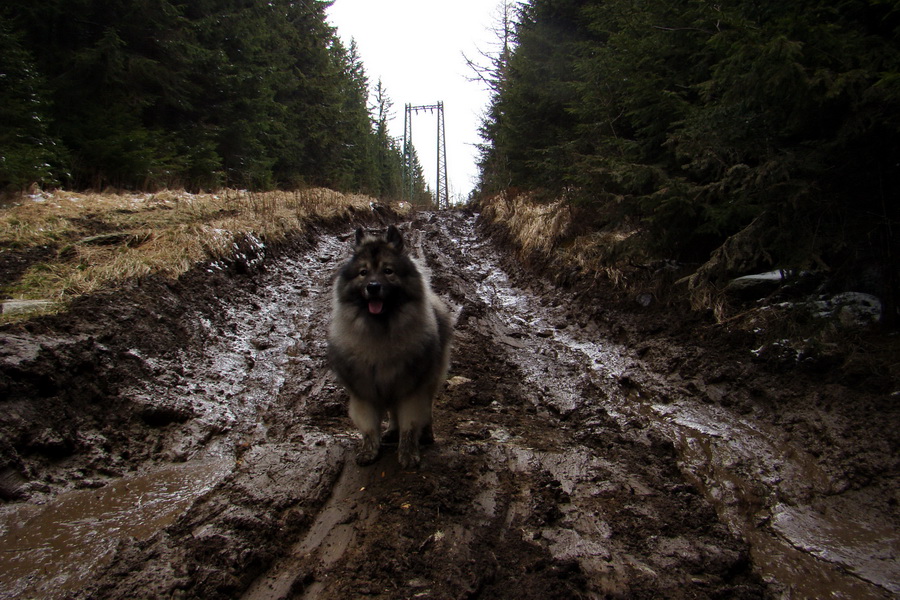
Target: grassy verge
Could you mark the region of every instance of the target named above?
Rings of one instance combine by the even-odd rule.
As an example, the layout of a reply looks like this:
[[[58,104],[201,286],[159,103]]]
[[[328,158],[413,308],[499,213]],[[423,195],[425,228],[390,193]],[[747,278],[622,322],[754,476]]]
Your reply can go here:
[[[311,189],[302,191],[257,193],[229,190],[213,194],[191,194],[181,191],[169,191],[153,194],[85,194],[66,192],[45,193],[20,197],[0,210],[0,299],[53,301],[43,311],[58,310],[74,297],[109,288],[125,280],[153,274],[176,278],[201,262],[226,258],[235,252],[236,242],[251,236],[266,244],[274,244],[297,232],[302,232],[312,220],[338,216],[349,209],[368,210],[373,199],[367,196],[347,195],[324,189]]]
[[[701,338],[718,333],[734,335],[728,343],[742,346],[757,361],[777,370],[800,368],[880,391],[896,391],[895,382],[900,381],[900,338],[877,321],[877,313],[866,312],[856,293],[840,294],[823,286],[821,276],[814,276],[811,286],[803,280],[745,297],[727,289],[724,283],[742,257],[751,256],[756,246],[744,241],[754,232],[751,227],[728,242],[703,265],[680,264],[653,253],[646,233],[638,227],[609,226],[628,221],[580,211],[562,201],[539,202],[527,193],[514,196],[503,194],[480,200],[481,215],[515,249],[520,260],[559,283],[586,286],[604,307],[616,305],[637,316],[652,336],[679,322],[702,323]],[[680,310],[693,309],[704,320],[686,321]]]
[[[483,218],[492,224],[502,227],[522,262],[528,263],[537,260],[552,264],[553,268],[565,272],[572,271],[598,279],[608,280],[614,289],[629,292],[647,285],[645,269],[635,269],[633,265],[651,262],[653,258],[644,246],[638,228],[625,225],[605,226],[598,216],[579,209],[563,200],[541,202],[534,199],[532,194],[510,195],[503,193],[480,201]],[[623,218],[615,222],[628,223]]]

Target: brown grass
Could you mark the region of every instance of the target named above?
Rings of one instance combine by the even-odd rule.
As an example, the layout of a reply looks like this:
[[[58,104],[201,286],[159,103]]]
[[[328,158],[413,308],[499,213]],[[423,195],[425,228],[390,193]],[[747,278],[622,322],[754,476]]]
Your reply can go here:
[[[350,208],[367,210],[374,199],[360,195],[347,195],[325,189],[311,189],[302,191],[258,193],[228,190],[213,194],[192,194],[182,191],[168,191],[152,194],[87,194],[60,192],[24,196],[0,210],[0,253],[25,253],[31,249],[47,247],[55,251],[55,257],[33,264],[14,282],[6,282],[0,290],[0,297],[19,299],[48,299],[63,303],[81,294],[89,294],[127,280],[151,274],[160,274],[174,279],[200,263],[229,257],[234,251],[236,242],[251,236],[267,244],[276,244],[295,232],[303,232],[312,219],[335,217]]]
[[[576,267],[583,273],[608,280],[616,287],[626,288],[628,278],[621,266],[624,262],[644,259],[640,245],[634,242],[639,237],[636,229],[595,230],[581,226],[578,216],[569,203],[561,199],[550,202],[538,202],[532,194],[526,193],[511,197],[504,193],[482,201],[482,216],[505,228],[523,258],[536,253],[542,256],[557,259],[557,264]]]
[[[529,193],[512,196],[502,193],[483,202],[483,216],[492,221],[503,225],[507,228],[516,245],[525,256],[534,252],[549,253],[564,239],[571,226],[571,214],[565,202],[561,200],[545,203],[536,202]]]

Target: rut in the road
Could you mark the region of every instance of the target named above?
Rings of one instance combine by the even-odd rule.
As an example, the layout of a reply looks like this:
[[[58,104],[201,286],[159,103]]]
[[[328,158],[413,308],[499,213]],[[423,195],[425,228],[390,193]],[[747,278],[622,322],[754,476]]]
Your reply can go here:
[[[597,352],[597,330],[563,302],[548,306],[539,294],[512,286],[503,273],[495,249],[475,231],[475,216],[455,212],[422,215],[402,228],[433,270],[433,286],[456,308],[456,335],[449,383],[436,400],[436,445],[425,450],[419,471],[401,472],[392,450],[370,467],[360,468],[352,461],[355,433],[345,413],[345,398],[326,370],[325,347],[331,274],[350,250],[350,236],[321,236],[316,247],[299,257],[270,264],[258,280],[256,308],[232,309],[216,327],[225,332],[244,329],[249,318],[272,323],[251,328],[255,341],[245,348],[244,365],[225,379],[213,373],[208,380],[252,383],[254,370],[265,374],[265,395],[210,388],[215,395],[232,398],[239,413],[217,445],[235,444],[237,463],[233,472],[204,496],[174,524],[145,541],[122,545],[111,565],[83,597],[109,598],[159,596],[218,598],[451,598],[706,597],[758,598],[765,586],[753,575],[746,546],[728,531],[705,498],[682,478],[672,444],[652,433],[639,419],[621,420],[607,413],[611,394],[621,393],[616,375],[624,366],[614,347]],[[210,353],[182,353],[182,369],[204,379]],[[593,339],[590,348],[569,352],[584,338]]]
[[[689,596],[759,597],[761,585],[750,572],[746,549],[717,521],[714,510],[680,477],[671,443],[648,436],[638,423],[623,428],[603,410],[607,393],[586,374],[594,366],[560,362],[557,356],[537,354],[533,341],[568,336],[567,327],[578,327],[565,307],[545,307],[537,297],[509,285],[488,242],[478,239],[473,215],[429,215],[409,225],[410,244],[431,264],[435,288],[456,306],[457,330],[450,381],[436,402],[437,445],[427,451],[420,471],[400,472],[390,451],[373,467],[361,468],[347,461],[330,497],[306,531],[242,597],[247,598],[348,598],[362,596],[390,598],[569,598],[587,596],[682,595],[689,584]],[[339,432],[345,432],[349,424],[337,408],[330,409]],[[322,427],[321,411],[303,418],[307,427]],[[329,396],[306,401],[334,406],[335,398]],[[611,374],[622,367],[605,363]]]
[[[425,450],[419,471],[401,471],[390,447],[376,464],[362,469],[352,461],[357,435],[346,414],[346,398],[327,368],[325,357],[333,273],[350,252],[356,223],[391,223],[397,215],[349,213],[355,224],[323,224],[291,245],[239,257],[234,264],[204,265],[178,281],[144,280],[119,297],[89,299],[79,311],[7,337],[0,365],[19,385],[13,414],[34,437],[19,448],[31,482],[0,472],[0,494],[27,489],[32,502],[8,503],[0,514],[0,563],[0,598],[385,598],[680,598],[841,597],[885,599],[900,592],[891,463],[890,404],[871,398],[830,415],[819,409],[823,399],[843,404],[848,388],[812,389],[791,377],[774,380],[738,355],[711,356],[723,346],[692,347],[678,336],[692,336],[695,319],[655,336],[653,327],[639,327],[651,313],[608,309],[604,298],[590,289],[578,298],[524,271],[479,230],[475,215],[454,211],[420,214],[400,226],[414,251],[431,267],[434,287],[454,308],[456,335],[449,381],[436,400],[435,445]],[[622,321],[619,331],[650,333],[625,337],[633,347],[616,346],[605,333]],[[46,454],[63,445],[71,454]]]

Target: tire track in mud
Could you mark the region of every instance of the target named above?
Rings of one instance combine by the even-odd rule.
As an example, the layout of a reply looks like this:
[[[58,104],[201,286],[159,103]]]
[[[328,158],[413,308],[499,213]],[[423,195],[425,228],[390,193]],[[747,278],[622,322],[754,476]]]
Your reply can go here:
[[[770,592],[794,598],[887,598],[899,591],[900,569],[893,559],[900,548],[891,516],[874,508],[864,494],[841,496],[837,491],[847,484],[838,476],[826,473],[816,458],[762,418],[747,417],[709,400],[740,391],[726,381],[708,386],[701,380],[685,382],[678,375],[662,376],[631,349],[615,345],[566,293],[519,275],[532,288],[522,289],[511,283],[503,271],[494,268],[486,277],[477,273],[477,294],[490,308],[490,322],[481,325],[505,345],[507,353],[527,383],[531,402],[547,409],[575,431],[576,445],[596,436],[591,430],[596,422],[613,422],[612,431],[636,434],[640,443],[673,447],[683,480],[700,490],[732,532],[747,540],[755,572],[771,584]],[[628,481],[642,471],[638,468],[616,474],[615,480]],[[484,265],[497,260],[496,255],[476,242],[472,247],[488,250]],[[454,237],[443,221],[444,238]]]
[[[356,435],[346,415],[346,398],[326,369],[325,354],[332,274],[350,251],[352,235],[319,235],[311,248],[270,261],[248,287],[189,317],[204,333],[205,344],[149,358],[136,349],[132,356],[154,375],[127,394],[162,415],[184,415],[161,429],[160,458],[179,461],[220,460],[227,473],[172,524],[148,536],[119,542],[115,555],[79,598],[167,597],[182,598],[499,598],[657,597],[706,598],[814,597],[814,592],[787,588],[799,571],[762,570],[776,585],[767,587],[757,572],[761,555],[736,536],[747,515],[753,468],[745,480],[732,475],[741,468],[721,463],[735,456],[718,448],[740,420],[708,410],[691,413],[692,404],[672,384],[648,370],[625,349],[606,342],[600,328],[561,292],[553,292],[537,281],[526,290],[511,283],[492,244],[477,232],[475,215],[450,212],[420,215],[402,227],[412,248],[431,266],[434,288],[453,305],[457,323],[450,377],[435,406],[436,445],[426,448],[419,471],[401,471],[390,448],[374,465],[359,468],[352,459]],[[770,486],[792,475],[795,462],[773,460]],[[889,597],[858,581],[859,597]],[[851,585],[830,570],[822,585]],[[760,447],[764,458],[740,457],[742,461],[769,460],[776,451]],[[823,576],[820,569],[799,574],[810,579]],[[764,530],[754,547],[773,538]]]
[[[607,394],[585,375],[583,365],[566,363],[535,343],[566,335],[570,317],[564,305],[545,308],[535,296],[508,286],[491,245],[476,234],[473,215],[423,215],[405,227],[411,245],[432,266],[435,289],[454,305],[458,324],[449,383],[436,401],[436,445],[425,450],[419,471],[401,472],[390,449],[372,466],[360,469],[352,460],[356,435],[346,415],[346,399],[325,368],[325,338],[330,306],[330,276],[350,249],[350,236],[321,236],[312,250],[267,266],[254,288],[232,303],[223,298],[218,319],[209,319],[210,343],[149,365],[158,375],[143,392],[168,405],[187,395],[196,416],[168,433],[174,459],[220,456],[235,461],[233,470],[170,526],[146,539],[122,543],[110,565],[79,598],[110,598],[156,596],[219,598],[547,598],[656,596],[756,598],[764,585],[751,573],[746,547],[723,526],[699,492],[683,482],[672,446],[635,423],[623,427],[602,408]],[[613,353],[600,366],[617,374]],[[546,352],[537,362],[530,352]]]
[[[582,364],[561,363],[551,351],[536,359],[530,337],[547,340],[570,326],[565,305],[547,311],[536,298],[510,286],[489,243],[477,236],[473,215],[425,215],[408,227],[410,246],[432,266],[434,287],[455,306],[457,330],[449,383],[435,404],[436,445],[424,452],[421,470],[401,472],[391,451],[370,467],[361,468],[346,460],[331,496],[304,535],[243,595],[244,599],[381,597],[386,598],[557,598],[652,595],[682,597],[684,585],[690,586],[689,596],[759,597],[763,585],[750,573],[745,547],[722,526],[699,493],[682,482],[670,443],[647,435],[639,426],[622,428],[602,407],[605,393],[586,376]],[[615,351],[596,357],[611,380],[623,368]],[[336,408],[334,425],[344,434],[349,423]],[[523,305],[536,308],[530,315]]]
[[[117,350],[124,368],[144,376],[116,391],[148,429],[118,448],[96,433],[78,432],[105,449],[99,459],[111,466],[124,461],[117,453],[146,457],[137,472],[124,474],[121,485],[111,486],[105,478],[87,484],[101,487],[108,500],[98,501],[102,494],[81,490],[45,499],[46,509],[5,510],[0,519],[3,544],[17,551],[0,554],[0,598],[66,598],[92,578],[95,571],[113,561],[102,578],[79,597],[144,597],[187,588],[197,597],[229,597],[252,582],[254,563],[266,563],[279,551],[278,540],[268,545],[268,537],[304,526],[307,505],[318,506],[326,498],[344,457],[336,437],[301,426],[292,427],[301,411],[294,404],[308,392],[318,396],[330,381],[323,363],[324,343],[313,329],[323,326],[330,274],[322,265],[342,244],[337,238],[322,235],[315,259],[308,248],[297,253],[283,252],[266,266],[256,254],[240,265],[245,274],[236,278],[227,264],[211,263],[201,279],[217,288],[197,301],[186,298],[176,328],[189,343],[160,348],[158,343],[143,344],[140,334],[131,340],[134,345]],[[150,303],[138,311],[152,322],[165,316]],[[53,516],[75,500],[79,503],[60,520]],[[193,503],[188,511],[175,512],[166,506]],[[177,502],[167,503],[153,499],[169,497],[180,493]],[[78,523],[94,523],[94,528],[78,526],[79,536],[71,536]],[[184,290],[162,300],[173,305]],[[79,470],[79,461],[73,459],[68,469]],[[182,485],[186,473],[195,480]]]

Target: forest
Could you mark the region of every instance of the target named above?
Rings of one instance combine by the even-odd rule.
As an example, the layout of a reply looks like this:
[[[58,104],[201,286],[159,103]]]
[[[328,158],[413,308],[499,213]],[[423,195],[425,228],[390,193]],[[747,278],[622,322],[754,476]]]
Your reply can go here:
[[[495,92],[482,128],[480,195],[527,192],[543,200],[562,200],[579,214],[583,229],[639,229],[643,245],[668,258],[701,262],[729,239],[754,248],[742,267],[826,271],[847,285],[875,293],[896,307],[900,159],[900,6],[893,0],[804,0],[793,2],[738,0],[729,3],[614,0],[532,0],[516,5],[507,2],[499,38],[504,42],[480,74]]]
[[[386,130],[392,103],[380,81],[372,86],[354,45],[345,48],[326,19],[324,1],[166,0],[79,0],[60,2],[5,1],[0,9],[0,122],[0,190],[17,191],[32,185],[78,189],[118,188],[151,190],[163,188],[216,189],[225,186],[260,190],[323,185],[341,191],[359,191],[383,198],[400,198],[402,151]],[[417,165],[419,197],[426,193]]]
[[[898,188],[900,181],[900,9],[894,0],[805,0],[789,3],[766,0],[737,0],[727,3],[614,0],[533,0],[505,3],[501,48],[479,76],[494,90],[481,129],[479,198],[527,192],[539,200],[563,201],[584,231],[637,230],[628,242],[670,259],[700,263],[727,242],[747,248],[741,268],[827,272],[844,286],[877,294],[889,306],[897,306]],[[0,10],[0,190],[19,191],[33,185],[71,189],[294,189],[317,185],[389,199],[401,197],[402,151],[386,131],[392,104],[383,85],[370,83],[355,46],[345,47],[326,20],[327,1],[170,0],[33,2],[8,0]],[[417,163],[417,198],[426,204],[429,196]]]
[[[479,600],[848,598],[882,600],[900,598],[900,367],[897,325],[900,145],[900,0],[472,0],[501,4],[495,46],[461,59],[492,92],[481,121],[480,178],[467,206],[434,211],[418,165],[416,206],[402,205],[402,151],[388,133],[392,103],[382,82],[368,80],[360,53],[327,23],[325,0],[0,0],[0,599],[169,598],[208,600],[459,598]],[[421,275],[393,272],[389,255],[359,271],[359,283],[390,282],[375,316],[366,296],[348,321],[361,332],[355,369],[376,372],[378,385],[403,366],[404,341],[434,339],[432,292],[448,304],[454,329],[450,368],[423,417],[434,423],[418,469],[404,468],[388,430],[374,464],[356,463],[360,435],[329,361],[336,273],[347,271],[358,228],[381,232],[394,225],[402,232],[403,252],[425,268]],[[728,286],[740,279],[765,282],[764,291],[729,296]],[[399,385],[399,405],[422,372],[418,358],[407,385]],[[461,11],[461,3],[418,0],[419,5]]]

